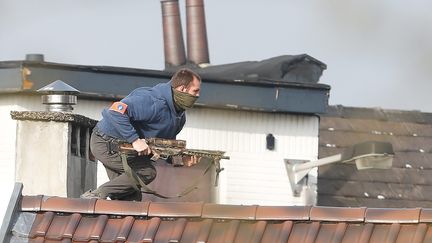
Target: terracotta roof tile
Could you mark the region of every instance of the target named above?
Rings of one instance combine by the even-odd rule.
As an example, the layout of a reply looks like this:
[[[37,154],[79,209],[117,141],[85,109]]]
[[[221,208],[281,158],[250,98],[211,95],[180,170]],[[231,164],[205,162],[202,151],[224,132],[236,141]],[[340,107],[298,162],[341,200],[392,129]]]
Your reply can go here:
[[[220,242],[234,242],[236,235],[239,229],[240,223],[241,222],[238,219],[232,220],[230,222],[225,225],[228,227],[226,227],[223,239],[224,240]],[[240,238],[243,234],[239,234]]]
[[[421,208],[404,209],[374,208],[367,208],[365,216],[365,222],[369,222],[390,223],[418,223],[420,218],[420,214]]]
[[[75,241],[81,241],[100,240],[103,232],[104,228],[108,221],[108,219],[107,215],[100,215],[96,217],[83,217],[78,226],[75,232],[73,239]]]
[[[250,206],[189,203],[122,202],[105,200],[90,200],[67,198],[49,198],[43,201],[40,211],[36,205],[39,197],[28,197],[24,196],[18,214],[35,215],[29,223],[28,242],[168,242],[172,243],[183,242],[196,242],[200,243],[215,242],[345,242],[349,243],[358,242],[430,242],[432,238],[432,209],[410,208],[398,209],[376,208],[346,208],[324,207],[284,206]],[[89,205],[96,205],[93,213],[88,213]]]
[[[262,238],[261,242],[287,242],[291,233],[292,228],[293,226],[293,222],[291,221],[279,221],[281,222],[267,223],[265,231]]]
[[[203,218],[208,218],[231,219],[254,220],[256,212],[257,206],[246,206],[234,205],[212,204],[204,204],[202,215]]]
[[[426,223],[432,223],[432,209],[428,208],[429,209],[422,209],[420,213],[420,215],[419,222]]]
[[[59,215],[55,215],[45,236],[46,239],[51,240],[61,240],[61,239],[70,237],[71,235],[66,236],[65,233],[66,228],[70,228],[73,227],[68,225],[74,225],[74,232],[78,223],[76,213],[73,217]],[[78,218],[81,218],[80,214]]]
[[[426,231],[428,230],[428,226],[426,224],[422,223],[423,224],[420,224],[416,227],[414,226],[415,229],[412,230],[416,230],[415,231],[412,242],[423,242],[424,237],[425,239]],[[430,241],[426,241],[426,238],[424,242],[428,242]],[[408,242],[410,241],[405,241]]]
[[[186,219],[182,218],[176,220],[175,223],[172,228],[172,232],[169,238],[169,243],[176,243],[180,242],[182,235],[185,229],[187,223]]]
[[[200,217],[202,212],[203,204],[199,202],[195,203],[189,203],[181,202],[177,203],[167,202],[154,202],[150,204],[149,209],[148,215],[152,217],[156,216],[159,217]]]
[[[84,199],[72,198],[52,197],[47,197],[42,200],[41,211],[45,211],[68,212],[81,213],[94,214],[95,210],[96,199]]]
[[[350,208],[330,207],[312,207],[310,211],[310,220],[317,221],[346,221],[350,222],[355,221],[360,222],[364,221],[364,219],[366,208]]]
[[[197,243],[203,243],[207,242],[208,239],[211,231],[212,223],[213,225],[213,220],[211,219],[204,219],[202,222],[197,239]]]
[[[252,243],[257,243],[261,242],[261,238],[262,239],[265,232],[265,230],[267,226],[267,222],[265,221],[258,221],[255,226],[252,232],[252,237],[250,241]]]
[[[120,229],[116,237],[116,241],[126,241],[127,238],[135,221],[135,218],[131,216],[127,216],[122,224]]]
[[[95,204],[94,213],[97,214],[109,214],[124,215],[143,216],[147,216],[148,214],[149,207],[150,203],[148,202],[123,201],[109,200],[97,200]]]
[[[45,237],[46,234],[49,228],[54,217],[54,213],[52,212],[47,212],[43,214],[38,214],[35,220],[36,225],[32,229],[30,233],[29,234],[30,237],[33,238],[40,236]]]
[[[150,221],[148,220],[135,220],[130,231],[127,240],[133,242],[138,242],[142,241],[145,237],[147,230],[149,227]],[[154,218],[154,220],[158,220],[158,218]]]
[[[73,234],[74,234],[77,227],[82,217],[81,214],[79,214],[75,213],[71,215],[69,220],[63,232],[63,238],[73,239],[72,238]]]
[[[312,207],[304,206],[259,206],[256,211],[256,219],[259,220],[309,220],[309,216],[310,208]]]
[[[128,216],[120,219],[118,218],[109,218],[106,222],[106,224],[100,239],[101,242],[117,242],[126,241],[133,224],[135,220],[132,216]]]
[[[27,196],[22,198],[21,203],[21,211],[40,211],[41,209],[42,200],[43,196],[41,195],[37,195],[39,196]]]
[[[155,239],[156,234],[161,223],[161,219],[159,218],[152,218],[151,220],[150,218],[149,224],[147,228],[143,238],[141,240],[144,242],[153,242]]]

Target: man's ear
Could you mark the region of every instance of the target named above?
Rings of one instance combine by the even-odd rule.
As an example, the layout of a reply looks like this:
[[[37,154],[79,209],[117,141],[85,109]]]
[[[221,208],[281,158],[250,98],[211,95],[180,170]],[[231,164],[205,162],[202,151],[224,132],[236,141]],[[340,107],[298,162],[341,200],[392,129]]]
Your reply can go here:
[[[175,88],[174,89],[181,92],[184,92],[185,86],[183,85],[181,85]]]

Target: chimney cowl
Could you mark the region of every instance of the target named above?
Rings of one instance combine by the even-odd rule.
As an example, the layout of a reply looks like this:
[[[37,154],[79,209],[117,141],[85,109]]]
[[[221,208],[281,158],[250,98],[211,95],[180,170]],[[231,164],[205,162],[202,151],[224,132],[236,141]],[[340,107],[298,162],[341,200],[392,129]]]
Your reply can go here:
[[[80,91],[67,84],[60,80],[58,80],[41,88],[36,92],[43,93],[42,98],[42,103],[46,105],[46,111],[63,112],[72,112],[73,108],[72,106],[77,104],[77,95]]]

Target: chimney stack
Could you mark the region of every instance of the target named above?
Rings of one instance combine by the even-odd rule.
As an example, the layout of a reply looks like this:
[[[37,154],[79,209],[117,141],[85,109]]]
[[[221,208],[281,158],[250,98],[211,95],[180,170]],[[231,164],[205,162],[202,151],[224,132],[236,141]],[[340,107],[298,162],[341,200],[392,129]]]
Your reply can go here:
[[[180,15],[179,6],[178,0],[161,0],[162,13],[163,35],[164,43],[165,65],[166,69],[168,67],[183,65],[186,64],[186,58],[182,32]]]
[[[188,61],[198,65],[205,64],[209,64],[209,55],[207,38],[205,21],[204,2],[203,0],[186,0],[187,30],[187,51]]]

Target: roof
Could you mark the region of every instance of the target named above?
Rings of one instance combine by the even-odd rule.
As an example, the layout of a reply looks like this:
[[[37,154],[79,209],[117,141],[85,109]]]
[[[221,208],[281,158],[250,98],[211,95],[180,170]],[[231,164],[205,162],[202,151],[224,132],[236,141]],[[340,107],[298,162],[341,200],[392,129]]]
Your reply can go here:
[[[37,90],[56,80],[60,80],[80,91],[78,98],[110,100],[119,100],[136,88],[141,87],[150,87],[162,82],[168,82],[173,72],[153,70],[117,67],[76,65],[46,62],[42,61],[5,61],[0,63],[0,93],[18,93],[35,94]],[[229,109],[240,109],[273,112],[288,112],[312,114],[325,112],[328,101],[329,85],[315,83],[295,82],[288,82],[281,80],[258,79],[248,80],[236,80],[223,77],[223,71],[210,74],[202,74],[202,88],[197,105]]]
[[[373,140],[378,141],[383,141],[392,143],[395,154],[392,168],[388,170],[373,169],[358,171],[353,164],[334,164],[320,167],[318,177],[318,205],[329,206],[403,207],[432,207],[432,113],[426,113],[418,111],[409,111],[389,110],[378,108],[361,108],[337,106],[330,106],[326,114],[321,115],[320,120],[319,145],[319,157],[322,158],[339,153],[346,147],[356,143]]]
[[[272,242],[430,242],[432,238],[432,209],[418,208],[393,209],[317,207],[301,206],[252,206],[191,203],[133,202],[125,201],[68,198],[39,196],[22,196],[18,192],[14,213],[7,212],[0,236],[2,242],[22,241],[39,242],[87,242],[91,241],[110,242]]]
[[[326,69],[326,65],[320,61],[306,54],[299,55],[285,55],[274,57],[260,61],[249,61],[218,65],[212,65],[205,68],[195,70],[204,77],[224,77],[225,79],[238,80],[276,80],[288,82],[309,83],[318,83],[324,69]]]

